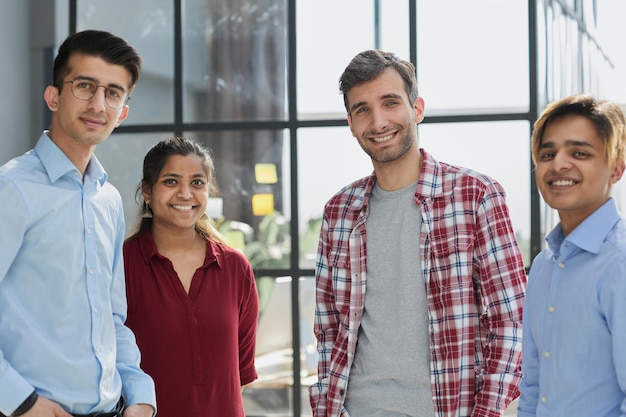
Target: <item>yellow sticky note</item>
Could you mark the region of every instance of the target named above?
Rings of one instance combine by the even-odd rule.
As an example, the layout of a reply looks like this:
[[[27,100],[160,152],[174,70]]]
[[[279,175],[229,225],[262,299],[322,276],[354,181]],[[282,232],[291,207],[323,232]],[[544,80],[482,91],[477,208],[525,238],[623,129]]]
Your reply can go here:
[[[254,194],[252,197],[252,207],[253,215],[258,216],[265,216],[273,213],[274,209],[274,198],[273,194]]]
[[[260,184],[275,184],[278,182],[277,173],[277,169],[275,164],[267,163],[260,163],[255,165],[255,174],[256,182]]]

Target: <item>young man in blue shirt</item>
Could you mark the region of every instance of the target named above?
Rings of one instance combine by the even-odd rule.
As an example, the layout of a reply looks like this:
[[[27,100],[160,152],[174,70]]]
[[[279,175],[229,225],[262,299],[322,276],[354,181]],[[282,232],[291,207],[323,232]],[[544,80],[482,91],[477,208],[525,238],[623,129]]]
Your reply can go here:
[[[153,380],[139,368],[139,353],[133,334],[125,325],[126,305],[122,250],[125,228],[121,198],[117,190],[108,182],[106,173],[93,152],[128,115],[127,101],[140,75],[141,58],[134,49],[123,40],[107,32],[85,30],[70,37],[61,45],[54,63],[54,84],[45,89],[44,98],[52,114],[50,128],[41,135],[34,149],[0,167],[0,199],[2,206],[0,221],[0,376],[0,416],[45,417],[97,416],[108,417],[151,417],[156,407]]]
[[[547,236],[547,246],[536,258],[531,267],[524,306],[521,398],[518,407],[518,417],[540,416],[595,417],[622,416],[626,411],[626,244],[626,226],[611,195],[612,186],[620,180],[625,170],[624,153],[626,134],[624,114],[616,103],[599,101],[588,95],[576,95],[561,99],[549,105],[535,124],[532,140],[532,154],[536,167],[535,175],[538,187],[546,203],[558,212],[560,222]]]

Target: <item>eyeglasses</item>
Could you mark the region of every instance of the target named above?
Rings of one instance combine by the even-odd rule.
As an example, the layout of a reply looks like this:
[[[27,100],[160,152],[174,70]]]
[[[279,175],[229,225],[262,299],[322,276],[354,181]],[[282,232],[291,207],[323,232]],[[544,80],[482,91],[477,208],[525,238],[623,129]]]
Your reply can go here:
[[[127,91],[120,87],[109,87],[97,84],[97,83],[91,80],[82,78],[78,78],[69,81],[65,81],[57,85],[70,83],[73,96],[78,99],[87,101],[93,98],[98,88],[100,87],[104,88],[105,103],[109,108],[117,110],[122,109],[130,98]]]

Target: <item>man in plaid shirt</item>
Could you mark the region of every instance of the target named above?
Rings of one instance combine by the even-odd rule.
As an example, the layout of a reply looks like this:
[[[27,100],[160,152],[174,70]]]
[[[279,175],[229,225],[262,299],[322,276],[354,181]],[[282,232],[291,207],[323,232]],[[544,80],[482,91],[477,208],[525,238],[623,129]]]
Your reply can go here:
[[[316,308],[315,331],[318,342],[318,382],[310,387],[310,400],[314,417],[437,416],[501,416],[509,403],[519,395],[522,325],[521,321],[526,279],[523,261],[514,234],[502,186],[488,177],[471,170],[442,163],[418,147],[417,125],[424,117],[424,101],[418,96],[414,66],[390,53],[371,50],[356,55],[339,79],[351,132],[372,160],[375,173],[340,190],[325,206],[316,267]]]

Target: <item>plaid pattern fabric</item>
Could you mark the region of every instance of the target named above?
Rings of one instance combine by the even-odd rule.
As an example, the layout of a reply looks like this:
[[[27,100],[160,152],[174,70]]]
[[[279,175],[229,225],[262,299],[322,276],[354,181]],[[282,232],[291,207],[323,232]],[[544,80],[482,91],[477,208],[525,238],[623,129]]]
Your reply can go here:
[[[421,264],[427,292],[430,335],[431,376],[435,416],[501,416],[509,403],[519,395],[517,387],[521,376],[522,309],[526,280],[523,260],[517,245],[502,187],[492,179],[471,170],[438,162],[422,149],[423,159],[422,170],[414,198],[422,212],[423,224],[420,239]],[[358,332],[363,311],[367,277],[366,224],[369,197],[376,178],[372,175],[357,181],[338,192],[325,206],[316,267],[316,307],[315,332],[318,342],[318,382],[310,387],[310,398],[314,416],[348,416],[343,406],[350,370],[356,349]]]

